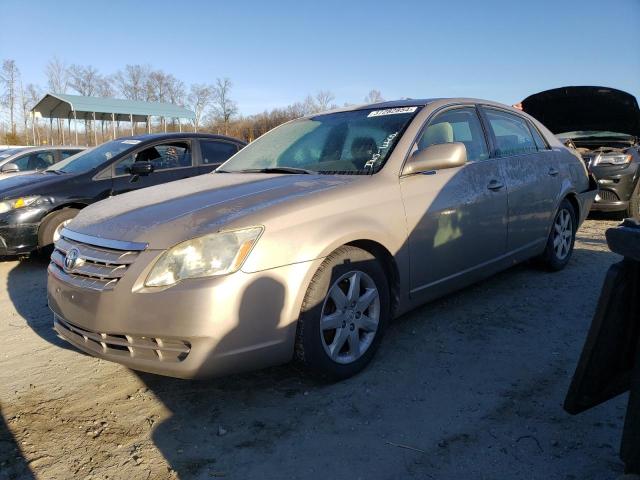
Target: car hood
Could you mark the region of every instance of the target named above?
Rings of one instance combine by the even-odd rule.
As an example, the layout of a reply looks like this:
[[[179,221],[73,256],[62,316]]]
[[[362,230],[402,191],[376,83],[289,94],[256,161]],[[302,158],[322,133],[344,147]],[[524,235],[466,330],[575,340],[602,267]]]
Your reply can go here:
[[[37,195],[42,193],[42,188],[68,179],[68,175],[58,175],[51,173],[29,173],[27,174],[6,174],[0,175],[0,200],[29,195]]]
[[[637,100],[633,95],[613,88],[590,86],[578,86],[576,87],[562,87],[537,93],[526,98],[521,104],[524,111],[537,119],[555,134],[574,131],[608,131],[628,134],[640,137],[640,111]]]
[[[127,193],[101,201],[82,210],[67,228],[75,232],[106,239],[148,243],[150,249],[163,249],[185,240],[226,228],[248,226],[241,222],[243,218],[297,199],[342,186],[357,180],[359,176],[242,174],[219,173],[199,176]]]

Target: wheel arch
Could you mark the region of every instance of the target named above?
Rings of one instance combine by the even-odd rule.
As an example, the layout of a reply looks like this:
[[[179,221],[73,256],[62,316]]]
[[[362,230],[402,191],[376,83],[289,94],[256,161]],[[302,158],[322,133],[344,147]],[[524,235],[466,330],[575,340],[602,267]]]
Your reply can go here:
[[[388,249],[383,245],[373,240],[366,239],[352,240],[344,245],[357,247],[370,253],[381,262],[389,281],[389,285],[391,305],[390,306],[392,319],[400,301],[400,275],[398,266],[394,257]]]
[[[88,206],[88,203],[76,202],[68,202],[68,203],[57,205],[43,216],[38,226],[38,244],[40,248],[42,241],[41,237],[43,229],[49,219],[55,214],[67,208],[71,208],[80,210]]]

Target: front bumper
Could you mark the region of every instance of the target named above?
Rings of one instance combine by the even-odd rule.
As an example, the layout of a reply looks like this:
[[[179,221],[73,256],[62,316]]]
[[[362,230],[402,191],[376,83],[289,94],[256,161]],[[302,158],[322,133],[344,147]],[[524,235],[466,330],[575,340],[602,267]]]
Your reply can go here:
[[[292,358],[297,320],[305,288],[322,259],[255,273],[238,272],[224,277],[186,280],[166,289],[148,289],[141,285],[151,264],[161,252],[144,250],[113,290],[97,291],[74,286],[64,280],[56,266],[49,266],[48,303],[54,314],[54,327],[58,334],[78,348],[94,356],[123,364],[132,369],[182,378],[200,378],[251,370],[284,363]]]
[[[592,167],[592,172],[597,180],[600,191],[592,206],[593,211],[613,212],[627,210],[630,198],[635,188],[638,178],[638,165],[633,162],[628,166],[608,166],[604,165],[600,166]]]
[[[0,214],[0,256],[28,253],[34,250],[38,247],[38,232],[41,220],[44,215],[43,211],[40,209],[25,208],[11,211]]]

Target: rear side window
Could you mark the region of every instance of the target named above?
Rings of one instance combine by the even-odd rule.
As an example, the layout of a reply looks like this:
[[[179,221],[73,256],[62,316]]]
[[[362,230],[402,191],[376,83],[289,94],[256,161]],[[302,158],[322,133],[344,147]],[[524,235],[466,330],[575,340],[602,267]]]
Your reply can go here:
[[[224,162],[238,151],[238,145],[229,142],[215,141],[201,141],[202,160],[203,164],[220,164]]]
[[[549,149],[549,148],[546,142],[538,130],[534,125],[530,124],[530,128],[533,135],[534,141],[538,150],[545,150]]]
[[[536,152],[537,148],[526,120],[516,115],[501,111],[490,109],[484,109],[485,113],[496,142],[496,156],[501,157]]]
[[[449,110],[437,115],[429,124],[427,128],[422,133],[417,145],[418,149],[424,149],[431,145],[445,143],[460,142],[464,144],[466,148],[468,161],[475,161],[489,159],[489,154],[483,130],[475,108],[473,107],[464,107]]]

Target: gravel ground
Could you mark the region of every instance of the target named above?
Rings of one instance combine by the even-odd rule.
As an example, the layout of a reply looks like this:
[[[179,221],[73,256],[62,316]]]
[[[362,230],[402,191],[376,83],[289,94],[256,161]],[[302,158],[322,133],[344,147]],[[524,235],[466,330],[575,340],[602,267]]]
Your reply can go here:
[[[563,400],[593,313],[605,272],[619,258],[607,250],[603,232],[617,222],[589,219],[579,233],[574,256],[566,270],[552,275],[528,265],[519,266],[405,315],[391,326],[374,362],[358,377],[338,384],[322,384],[306,378],[290,366],[202,382],[190,382],[142,374],[77,352],[54,335],[45,296],[46,264],[38,259],[0,262],[0,478],[191,479],[349,478],[356,479],[615,479],[623,470],[617,455],[626,398],[621,398],[574,418],[562,411]]]

